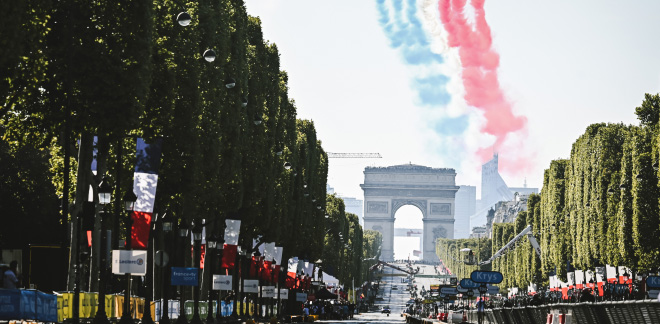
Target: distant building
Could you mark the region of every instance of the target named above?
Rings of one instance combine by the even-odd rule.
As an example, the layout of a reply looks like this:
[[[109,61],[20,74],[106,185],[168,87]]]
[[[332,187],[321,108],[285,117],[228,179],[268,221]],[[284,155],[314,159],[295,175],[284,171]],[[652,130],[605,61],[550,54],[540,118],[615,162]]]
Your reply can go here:
[[[455,213],[454,234],[454,238],[460,239],[461,238],[468,238],[470,234],[470,216],[476,212],[476,186],[460,185],[460,189],[456,192],[455,201]]]
[[[469,237],[470,238],[482,238],[487,237],[487,230],[485,226],[477,226],[479,227],[474,227],[472,228],[472,232]]]
[[[352,213],[357,215],[359,218],[360,225],[364,225],[363,216],[363,202],[362,200],[351,197],[341,197],[344,201],[345,207],[345,211],[348,213]]]
[[[538,193],[538,188],[528,188],[526,184],[522,187],[508,187],[506,183],[499,173],[499,168],[498,155],[494,154],[491,160],[482,165],[481,199],[477,203],[476,212],[470,216],[470,226],[482,226],[487,225],[487,221],[488,211],[502,201],[507,202],[513,201],[516,194],[523,195],[528,195],[534,193]]]

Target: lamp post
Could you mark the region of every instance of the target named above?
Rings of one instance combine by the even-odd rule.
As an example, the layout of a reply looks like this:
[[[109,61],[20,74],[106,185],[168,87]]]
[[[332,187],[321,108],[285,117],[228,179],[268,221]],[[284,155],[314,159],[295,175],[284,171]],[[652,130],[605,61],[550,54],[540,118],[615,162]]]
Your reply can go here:
[[[181,254],[179,260],[185,265],[184,259],[183,254],[184,256],[185,251],[184,247],[189,244],[188,237],[188,228],[184,220],[182,219],[180,225],[179,223],[178,236],[179,240],[178,245],[181,246],[180,251]],[[185,314],[185,308],[184,306],[185,298],[184,294],[185,290],[184,286],[179,286],[180,291],[179,298],[179,314],[175,324],[188,324]]]
[[[212,286],[213,278],[214,266],[213,254],[217,247],[217,235],[213,234],[209,236],[208,233],[211,231],[207,230],[206,249],[206,254],[208,262],[205,262],[205,266],[209,273],[208,280],[208,293],[207,297],[208,303],[207,317],[206,320],[207,324],[214,324],[215,321],[212,315],[213,291],[213,284]],[[216,317],[217,319],[217,312]]]
[[[193,250],[194,266],[199,272],[200,264],[200,247],[202,235],[202,230],[203,228],[201,220],[198,219],[194,221],[192,232],[193,230],[193,243],[194,241]],[[193,324],[202,324],[199,314],[199,285],[193,287],[193,295],[194,301],[193,312],[193,316],[190,323]]]
[[[101,219],[100,225],[101,229],[100,242],[100,255],[99,284],[98,299],[99,297],[98,309],[93,320],[93,324],[110,324],[105,311],[105,298],[107,269],[106,268],[106,260],[107,254],[105,228],[104,229],[106,213],[104,209],[106,205],[110,203],[112,189],[107,180],[105,175],[98,188],[99,203],[101,207],[100,213]]]
[[[137,197],[133,191],[129,190],[123,198],[125,205],[125,210],[127,211],[126,230],[126,250],[131,250],[131,244],[132,246],[131,237],[132,233],[131,232],[132,215]],[[125,274],[126,285],[126,289],[124,295],[124,302],[122,315],[119,324],[133,324],[132,316],[130,310],[130,302],[131,280],[131,276],[130,272]]]
[[[155,244],[154,232],[156,231],[156,226],[161,223],[161,221],[158,214],[155,214],[153,223],[150,228],[150,236],[151,243],[147,245],[147,272],[145,277],[147,292],[145,298],[145,306],[142,319],[141,318],[140,324],[154,324],[150,306],[154,296],[153,295],[154,290],[153,283],[153,269],[154,264],[153,255]],[[162,258],[162,252],[161,254],[161,260]]]
[[[168,312],[169,296],[169,284],[167,281],[167,277],[169,277],[169,272],[170,266],[166,267],[165,260],[164,260],[167,250],[168,243],[167,236],[172,229],[172,222],[168,219],[165,213],[161,221],[161,233],[162,247],[163,249],[160,254],[161,278],[161,291],[162,303],[161,312],[162,314],[160,319],[159,324],[170,324],[169,311]]]

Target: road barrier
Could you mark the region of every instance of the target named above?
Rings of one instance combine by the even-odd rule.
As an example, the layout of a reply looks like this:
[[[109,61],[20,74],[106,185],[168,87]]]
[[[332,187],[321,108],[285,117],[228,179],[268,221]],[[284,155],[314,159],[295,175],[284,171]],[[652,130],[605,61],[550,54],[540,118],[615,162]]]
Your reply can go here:
[[[484,323],[491,324],[524,324],[569,323],[573,324],[594,323],[610,324],[639,323],[660,323],[660,303],[656,300],[633,300],[629,301],[619,301],[592,303],[557,304],[538,306],[486,309],[484,316]],[[419,319],[415,321],[406,321],[410,324],[423,324]],[[477,311],[471,311],[474,319],[477,315]]]

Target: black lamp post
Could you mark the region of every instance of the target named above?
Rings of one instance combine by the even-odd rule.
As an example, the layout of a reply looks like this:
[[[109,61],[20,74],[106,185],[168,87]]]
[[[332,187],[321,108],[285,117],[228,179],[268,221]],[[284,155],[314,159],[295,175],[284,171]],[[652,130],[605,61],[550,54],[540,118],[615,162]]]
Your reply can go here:
[[[214,324],[215,322],[213,315],[212,307],[213,301],[213,288],[212,281],[213,283],[214,263],[213,256],[215,251],[217,247],[217,235],[213,234],[209,236],[210,229],[207,229],[206,250],[207,262],[205,262],[205,266],[209,273],[207,283],[208,281],[208,293],[207,297],[208,303],[207,312],[207,316],[206,320],[207,324]]]
[[[169,272],[170,266],[166,267],[165,261],[164,259],[168,249],[167,250],[168,242],[167,237],[168,233],[172,231],[172,226],[173,224],[169,218],[166,218],[167,215],[165,214],[162,219],[161,226],[161,238],[163,243],[162,250],[160,254],[161,278],[161,294],[162,298],[161,317],[159,324],[170,324],[169,311],[168,312],[169,296],[169,288],[170,284],[166,281],[169,276]]]
[[[200,248],[203,228],[201,220],[198,219],[193,222],[193,240],[194,244],[193,248],[194,266],[199,272],[200,264]],[[190,323],[193,324],[202,324],[202,322],[199,313],[199,285],[193,287],[193,292],[194,304],[193,309],[193,316]]]
[[[155,245],[155,241],[154,234],[161,221],[157,213],[154,218],[153,223],[150,228],[149,239],[151,243],[147,245],[147,272],[145,278],[146,284],[146,288],[147,292],[145,298],[145,306],[142,319],[141,318],[140,324],[155,324],[151,313],[151,309],[150,305],[154,297],[153,294],[154,290],[153,283],[153,277],[154,265],[153,254]]]
[[[188,237],[188,228],[186,224],[185,220],[181,220],[181,222],[179,225],[178,234],[180,250],[180,262],[184,262],[185,248],[183,248],[189,244]],[[188,324],[188,322],[185,313],[185,309],[184,305],[185,299],[185,286],[179,286],[180,291],[179,298],[179,314],[175,324]]]
[[[133,191],[129,190],[123,198],[125,205],[125,210],[127,211],[126,230],[126,250],[131,250],[132,243],[131,242],[131,231],[132,215],[137,197]],[[124,302],[122,315],[119,324],[134,324],[130,310],[130,302],[131,280],[131,276],[130,272],[125,274],[126,285],[126,289],[124,295]]]
[[[100,214],[101,218],[100,253],[99,286],[98,294],[99,298],[98,309],[93,320],[93,324],[110,324],[105,311],[105,302],[106,280],[107,275],[106,262],[107,253],[106,248],[105,222],[106,214],[104,209],[106,205],[110,203],[112,188],[108,183],[106,175],[104,176],[98,188],[99,203],[101,206]]]

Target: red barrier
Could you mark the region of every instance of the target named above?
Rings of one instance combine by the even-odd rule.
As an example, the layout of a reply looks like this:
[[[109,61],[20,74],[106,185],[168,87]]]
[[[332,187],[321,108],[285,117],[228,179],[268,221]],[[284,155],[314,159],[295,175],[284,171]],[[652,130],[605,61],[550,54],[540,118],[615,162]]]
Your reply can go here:
[[[553,324],[553,314],[548,314],[547,317],[546,324]]]

